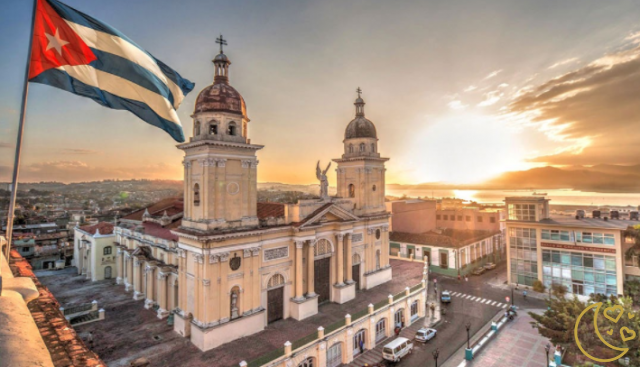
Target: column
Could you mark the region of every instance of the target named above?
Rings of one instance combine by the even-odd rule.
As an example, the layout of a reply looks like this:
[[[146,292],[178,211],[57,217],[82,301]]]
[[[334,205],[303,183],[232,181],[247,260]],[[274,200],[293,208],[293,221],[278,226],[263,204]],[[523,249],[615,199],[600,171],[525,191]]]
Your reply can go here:
[[[133,285],[134,293],[133,297],[135,301],[143,298],[144,294],[142,291],[141,276],[142,278],[141,269],[141,263],[138,259],[134,258],[133,261]]]
[[[294,301],[304,301],[303,292],[302,273],[303,269],[302,264],[302,254],[304,242],[302,241],[295,241],[296,252],[295,265],[295,296]]]
[[[129,291],[133,289],[133,260],[128,252],[127,254],[126,252],[125,257],[126,276],[125,281],[125,291]]]
[[[220,322],[226,322],[230,320],[230,290],[228,287],[228,278],[229,264],[228,262],[230,253],[226,252],[220,254],[220,276],[221,280],[219,292],[220,294]]]
[[[261,292],[262,285],[261,281],[260,272],[259,273],[261,259],[260,256],[260,249],[261,248],[257,247],[252,249],[252,255],[253,277],[253,304],[252,308],[256,311],[264,308],[262,307]]]
[[[344,234],[337,234],[336,237],[337,247],[336,251],[337,255],[336,264],[337,262],[337,283],[336,285],[340,286],[344,286],[344,244],[343,246]]]
[[[315,240],[307,241],[308,245],[307,262],[307,287],[308,291],[307,296],[309,298],[316,296],[314,286],[315,279],[314,278],[315,274],[314,272],[315,266],[314,254]]]
[[[352,233],[348,233],[347,235],[346,233],[346,248],[345,252],[346,262],[346,283],[348,284],[352,284],[354,283],[353,278],[353,273],[352,275],[353,268],[352,259],[353,261],[352,248]]]
[[[154,272],[156,267],[152,265],[147,265],[145,269],[145,295],[146,293],[145,308],[150,309],[154,304],[157,300],[154,297],[154,282],[155,276]]]
[[[223,221],[225,220],[225,202],[226,184],[225,180],[226,174],[226,159],[217,159],[216,182],[215,198],[216,200],[216,219]]]
[[[159,308],[157,312],[157,318],[162,319],[169,315],[168,307],[168,303],[167,296],[168,298],[167,285],[168,273],[163,272],[160,268],[157,274],[158,298],[158,302]]]
[[[123,273],[123,269],[122,262],[123,256],[121,248],[117,248],[116,263],[116,284],[120,284],[122,283]]]

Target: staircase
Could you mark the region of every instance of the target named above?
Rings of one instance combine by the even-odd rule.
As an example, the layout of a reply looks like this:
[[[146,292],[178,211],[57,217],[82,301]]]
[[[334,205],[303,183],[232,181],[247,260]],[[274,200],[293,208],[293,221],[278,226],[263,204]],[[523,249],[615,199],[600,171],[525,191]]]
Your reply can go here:
[[[83,314],[78,316],[72,317],[69,321],[72,326],[76,326],[87,323],[100,320],[100,315],[99,311],[91,311],[91,312]]]
[[[396,338],[392,330],[392,336],[378,342],[375,348],[371,350],[367,350],[363,353],[355,357],[354,361],[346,365],[350,367],[361,367],[367,364],[370,366],[378,363],[382,361],[382,348],[391,341]],[[413,322],[410,326],[403,329],[400,333],[400,337],[403,337],[413,341],[416,333],[420,328],[424,327],[424,318],[420,318]]]

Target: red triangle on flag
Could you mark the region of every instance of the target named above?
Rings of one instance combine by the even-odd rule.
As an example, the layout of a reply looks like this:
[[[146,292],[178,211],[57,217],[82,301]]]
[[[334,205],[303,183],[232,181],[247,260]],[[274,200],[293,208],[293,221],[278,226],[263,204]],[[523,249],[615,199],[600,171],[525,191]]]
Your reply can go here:
[[[30,61],[29,79],[32,79],[44,71],[66,65],[86,65],[97,59],[92,51],[80,37],[52,7],[46,0],[38,0],[37,5],[34,23],[33,40]]]

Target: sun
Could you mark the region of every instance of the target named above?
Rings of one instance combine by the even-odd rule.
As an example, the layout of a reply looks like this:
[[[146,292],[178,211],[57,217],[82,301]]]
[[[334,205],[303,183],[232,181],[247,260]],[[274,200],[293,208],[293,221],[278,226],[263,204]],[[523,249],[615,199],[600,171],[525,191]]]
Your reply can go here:
[[[415,168],[418,182],[444,182],[458,184],[478,183],[507,171],[527,168],[525,148],[520,144],[520,133],[508,128],[504,122],[498,119],[483,115],[461,112],[456,112],[445,116],[438,117],[433,121],[425,121],[425,127],[415,133],[411,147],[412,155],[420,157],[421,166]]]

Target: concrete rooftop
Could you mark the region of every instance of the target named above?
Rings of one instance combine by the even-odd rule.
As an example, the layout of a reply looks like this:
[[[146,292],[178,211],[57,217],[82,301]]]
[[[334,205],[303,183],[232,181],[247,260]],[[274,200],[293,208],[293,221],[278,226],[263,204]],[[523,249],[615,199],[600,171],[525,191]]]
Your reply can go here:
[[[215,367],[237,366],[241,360],[249,361],[280,347],[287,341],[294,341],[316,331],[319,326],[325,327],[342,318],[348,313],[352,314],[366,308],[369,303],[375,303],[385,299],[390,294],[396,294],[408,286],[413,286],[422,280],[423,263],[417,262],[410,262],[391,259],[393,280],[373,289],[359,292],[356,299],[341,305],[331,303],[320,306],[320,313],[303,321],[288,319],[273,323],[260,333],[228,343],[210,351],[202,352],[194,346],[186,339],[173,332],[172,326],[167,325],[167,320],[157,320],[155,311],[143,309],[144,301],[133,301],[131,292],[126,293],[123,286],[115,286],[115,280],[91,282],[76,274],[76,268],[69,268],[61,272],[46,271],[38,274],[39,279],[47,286],[62,304],[84,303],[96,300],[106,311],[106,320],[78,326],[76,330],[80,336],[88,337],[91,333],[93,341],[92,348],[108,366],[127,366],[132,361],[141,357],[147,358],[153,366],[168,366]]]

